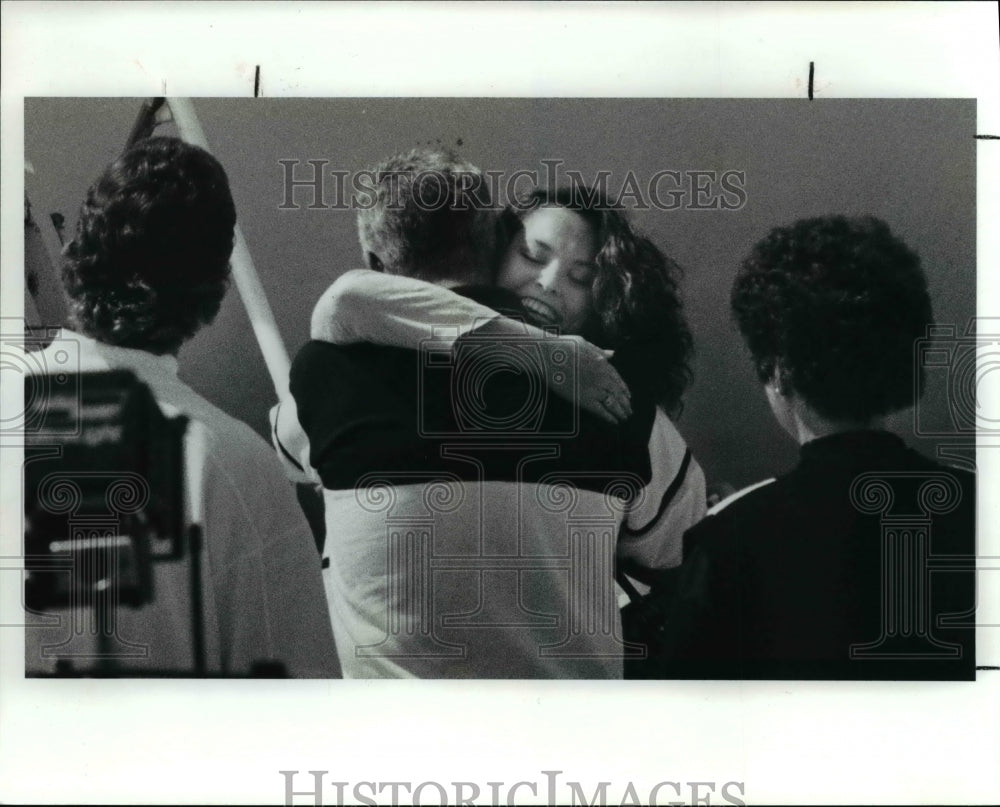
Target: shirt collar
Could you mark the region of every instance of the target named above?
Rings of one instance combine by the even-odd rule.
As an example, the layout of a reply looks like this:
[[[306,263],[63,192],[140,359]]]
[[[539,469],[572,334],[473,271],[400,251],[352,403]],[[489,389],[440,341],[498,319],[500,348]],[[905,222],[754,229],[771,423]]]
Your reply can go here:
[[[905,445],[900,437],[888,431],[872,429],[840,432],[821,437],[808,442],[801,446],[800,454],[803,461],[826,461],[838,456],[862,456],[880,455],[901,450]]]
[[[141,372],[174,377],[178,375],[179,364],[176,356],[168,354],[158,355],[142,350],[117,346],[104,343],[85,335],[66,329],[61,329],[56,339],[69,339],[80,343],[81,357],[95,358],[110,368],[131,368]]]

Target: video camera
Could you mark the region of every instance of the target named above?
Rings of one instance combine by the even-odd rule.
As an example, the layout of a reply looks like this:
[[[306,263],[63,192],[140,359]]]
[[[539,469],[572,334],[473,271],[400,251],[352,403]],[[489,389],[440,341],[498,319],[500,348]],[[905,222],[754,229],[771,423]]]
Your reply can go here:
[[[46,674],[53,659],[57,674],[123,674],[129,660],[149,655],[142,631],[130,642],[119,633],[123,608],[138,609],[151,605],[156,597],[153,563],[190,558],[191,635],[172,639],[191,643],[192,673],[204,673],[204,648],[201,606],[201,573],[196,528],[185,521],[184,437],[187,419],[165,417],[148,387],[129,371],[96,372],[25,375],[24,551],[26,575],[24,593],[29,618],[28,645],[27,674]],[[157,670],[162,674],[183,674],[184,670]]]

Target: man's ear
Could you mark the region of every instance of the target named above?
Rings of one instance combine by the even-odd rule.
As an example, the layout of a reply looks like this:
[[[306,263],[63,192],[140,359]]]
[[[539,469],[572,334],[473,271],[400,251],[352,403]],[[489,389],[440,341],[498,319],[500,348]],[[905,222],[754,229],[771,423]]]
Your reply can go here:
[[[382,272],[384,271],[384,266],[382,260],[374,253],[369,250],[366,254],[368,266],[371,270]]]

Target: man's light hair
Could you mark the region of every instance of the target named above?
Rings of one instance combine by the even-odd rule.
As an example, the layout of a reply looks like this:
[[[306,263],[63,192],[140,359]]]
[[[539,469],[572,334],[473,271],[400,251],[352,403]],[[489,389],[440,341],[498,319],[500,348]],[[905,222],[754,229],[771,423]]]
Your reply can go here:
[[[486,177],[479,168],[447,150],[416,149],[382,161],[371,169],[375,187],[375,205],[358,211],[359,238],[366,258],[372,253],[379,258],[387,272],[412,276],[428,280],[458,279],[492,282],[496,235],[497,212],[493,209]]]

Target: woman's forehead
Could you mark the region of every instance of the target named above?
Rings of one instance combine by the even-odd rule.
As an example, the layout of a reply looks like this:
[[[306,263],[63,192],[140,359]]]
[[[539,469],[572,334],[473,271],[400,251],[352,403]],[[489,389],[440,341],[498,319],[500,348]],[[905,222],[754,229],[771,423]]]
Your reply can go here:
[[[564,207],[553,205],[543,205],[529,212],[522,218],[524,237],[529,241],[543,242],[552,248],[575,248],[589,251],[594,249],[595,233],[590,223],[579,213]]]

